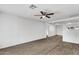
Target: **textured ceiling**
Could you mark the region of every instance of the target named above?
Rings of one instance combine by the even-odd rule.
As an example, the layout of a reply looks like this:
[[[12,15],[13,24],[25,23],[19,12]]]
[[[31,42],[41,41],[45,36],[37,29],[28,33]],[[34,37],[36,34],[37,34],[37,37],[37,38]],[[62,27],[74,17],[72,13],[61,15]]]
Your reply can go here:
[[[37,8],[34,9],[31,9],[29,8],[30,5],[29,4],[0,4],[0,11],[6,12],[10,14],[13,14],[13,15],[18,15],[18,16],[26,17],[26,18],[35,19],[35,20],[40,20],[40,17],[37,17],[33,15],[36,15],[36,14],[41,14],[39,13],[40,10],[46,10],[50,12],[54,12],[55,14],[54,16],[51,16],[51,18],[46,20],[50,20],[50,22],[55,21],[56,20],[66,19],[66,18],[76,17],[76,16],[79,16],[79,4],[36,4]],[[45,19],[46,19],[46,18]]]

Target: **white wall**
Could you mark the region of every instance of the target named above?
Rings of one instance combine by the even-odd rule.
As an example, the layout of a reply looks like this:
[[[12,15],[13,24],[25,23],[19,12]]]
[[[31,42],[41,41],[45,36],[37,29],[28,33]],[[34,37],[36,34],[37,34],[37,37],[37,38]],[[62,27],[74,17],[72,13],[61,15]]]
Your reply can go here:
[[[1,14],[0,17],[0,48],[2,48],[15,45],[27,42],[39,39],[44,38],[45,38],[45,24],[42,23],[37,21],[33,21],[28,19],[23,19],[16,16],[13,16],[5,14]]]
[[[0,48],[3,48],[16,45],[19,44],[28,42],[43,38],[47,37],[46,36],[46,32],[45,34],[46,27],[45,24],[37,21],[27,19],[23,19],[19,17],[15,16],[8,15],[4,13],[5,14],[0,14]],[[51,26],[51,31],[49,31],[49,35],[51,35],[51,36],[55,34],[54,32],[55,30],[54,29],[56,28]],[[53,28],[53,32],[52,30]]]
[[[57,25],[56,28],[56,34],[58,35],[62,35],[63,37],[63,41],[68,42],[75,43],[79,44],[79,29],[75,30],[77,29],[72,30],[68,30],[67,28],[68,26],[72,26],[77,27],[78,26],[79,28],[79,24],[75,23],[77,24],[67,25]]]
[[[68,31],[67,26],[63,26],[63,41],[74,43],[75,43],[79,44],[79,30],[69,30]],[[75,26],[75,25],[74,24],[74,26]]]
[[[61,25],[56,25],[56,34],[59,35],[63,35],[63,26]]]

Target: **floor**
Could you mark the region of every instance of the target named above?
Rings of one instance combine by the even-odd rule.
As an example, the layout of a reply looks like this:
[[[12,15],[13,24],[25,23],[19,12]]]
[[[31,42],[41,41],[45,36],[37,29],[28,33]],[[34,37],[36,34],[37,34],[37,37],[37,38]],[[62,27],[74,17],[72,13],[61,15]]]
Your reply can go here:
[[[79,53],[79,45],[77,44],[76,44],[65,42],[62,41],[62,37],[60,36],[55,36],[51,37],[47,39],[43,39],[31,42],[22,44],[15,46],[7,48],[1,49],[0,50],[0,55],[78,55]]]

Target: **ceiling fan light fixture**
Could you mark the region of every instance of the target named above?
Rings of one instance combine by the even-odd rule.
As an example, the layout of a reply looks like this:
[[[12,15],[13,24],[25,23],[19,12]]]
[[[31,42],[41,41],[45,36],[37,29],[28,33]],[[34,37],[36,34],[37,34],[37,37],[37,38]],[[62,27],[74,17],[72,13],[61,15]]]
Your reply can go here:
[[[45,16],[42,16],[42,18],[45,18]]]
[[[40,19],[44,18],[43,19],[46,17],[47,18],[51,18],[51,15],[54,15],[54,13],[49,13],[44,11],[40,11],[41,15],[35,15],[37,16],[41,16]]]

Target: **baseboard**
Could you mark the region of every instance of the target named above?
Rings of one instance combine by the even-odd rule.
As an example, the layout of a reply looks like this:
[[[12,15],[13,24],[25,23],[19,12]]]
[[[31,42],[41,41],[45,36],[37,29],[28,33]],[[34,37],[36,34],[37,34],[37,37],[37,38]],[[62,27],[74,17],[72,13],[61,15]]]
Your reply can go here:
[[[75,44],[79,44],[79,42],[69,41],[63,40],[63,42],[66,42]]]
[[[17,46],[22,44],[31,43],[32,42],[41,40],[46,39],[47,37],[43,37],[45,38],[42,38],[30,41],[26,42],[25,42],[18,44],[13,45],[0,48],[1,49],[9,48],[12,47]],[[58,35],[53,35],[55,36],[51,36],[49,37],[48,38],[57,36]]]

